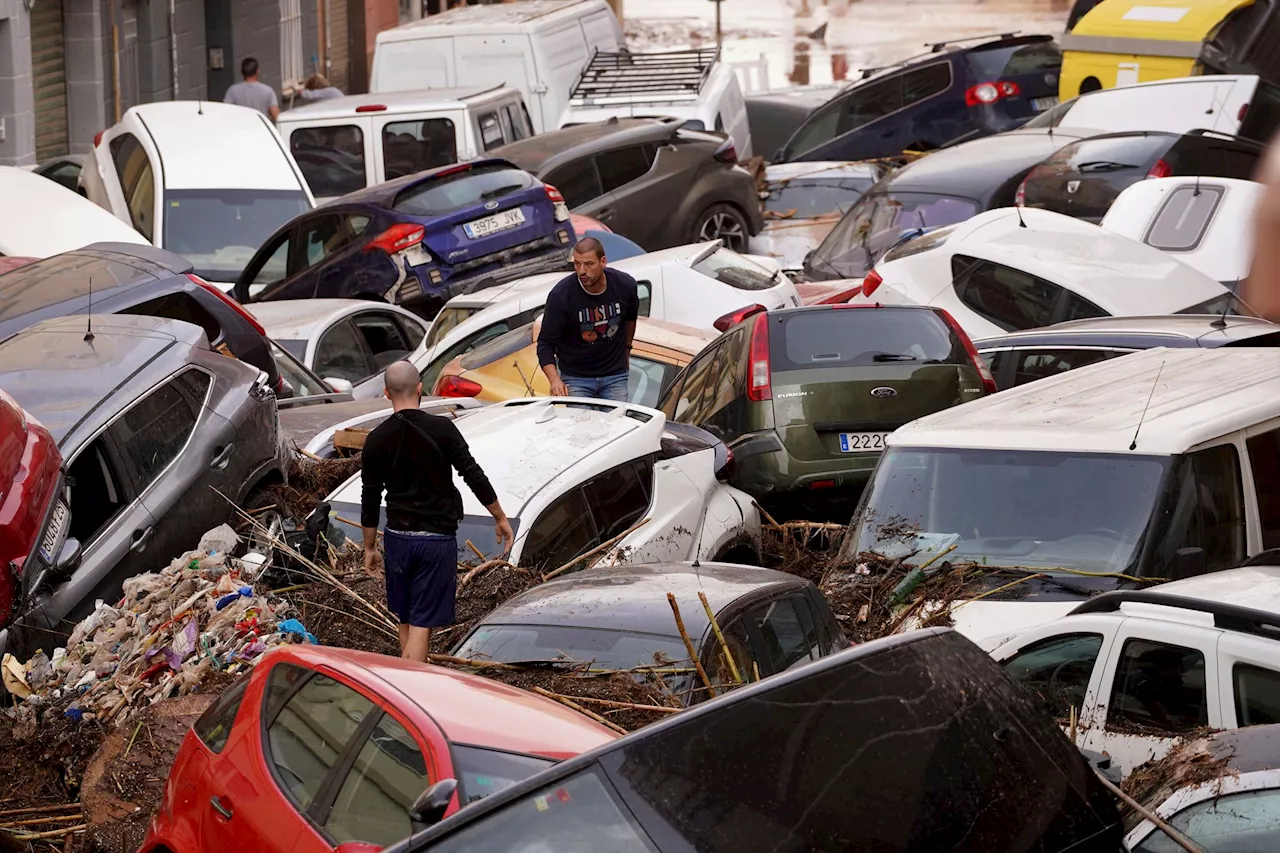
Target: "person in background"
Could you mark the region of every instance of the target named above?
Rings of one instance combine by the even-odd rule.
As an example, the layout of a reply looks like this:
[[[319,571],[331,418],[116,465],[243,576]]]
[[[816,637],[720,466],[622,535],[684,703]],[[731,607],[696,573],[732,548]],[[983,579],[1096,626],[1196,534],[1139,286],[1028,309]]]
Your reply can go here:
[[[552,395],[596,398],[625,403],[628,395],[629,357],[638,315],[638,293],[636,280],[625,272],[608,268],[603,246],[597,238],[585,237],[575,244],[572,255],[575,272],[557,283],[548,295],[537,344],[539,363],[548,378]]]
[[[343,92],[336,87],[329,85],[325,77],[319,74],[313,74],[306,81],[303,88],[298,94],[303,100],[312,102],[344,97]]]
[[[404,360],[391,364],[385,372],[385,393],[395,412],[367,436],[362,453],[362,492],[361,515],[366,571],[373,575],[378,567],[377,533],[384,490],[386,495],[386,527],[384,531],[384,568],[388,608],[398,619],[401,657],[426,663],[430,649],[432,629],[452,625],[456,618],[457,526],[463,515],[462,500],[451,474],[455,469],[495,520],[495,536],[507,555],[514,544],[514,533],[491,484],[451,419],[422,412],[419,408],[422,388],[417,367]]]
[[[276,93],[272,88],[258,80],[259,64],[255,57],[246,57],[241,64],[242,82],[234,84],[229,88],[223,102],[255,109],[268,116],[274,123],[280,112]]]

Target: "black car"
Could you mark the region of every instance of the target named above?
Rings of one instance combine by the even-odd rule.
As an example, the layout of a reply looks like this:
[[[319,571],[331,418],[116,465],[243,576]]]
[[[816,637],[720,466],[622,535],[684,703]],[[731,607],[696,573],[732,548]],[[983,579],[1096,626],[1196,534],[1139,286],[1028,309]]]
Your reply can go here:
[[[754,150],[763,153],[771,153],[780,150],[810,115],[850,85],[847,81],[831,84],[799,86],[744,96],[751,137]]]
[[[813,113],[774,156],[773,162],[858,160],[894,156],[905,150],[927,150],[1012,129],[1056,104],[1062,55],[1050,35],[1016,37],[1008,35],[975,46],[957,47],[955,42],[934,43],[930,52],[885,69],[867,69],[863,80],[848,88]]]
[[[887,175],[865,193],[805,261],[802,276],[808,281],[863,278],[886,251],[905,238],[926,230],[959,223],[981,212],[1013,205],[1019,184],[1029,170],[1067,144],[1096,135],[1095,130],[1054,128],[1050,129],[1022,129],[964,143],[927,155]]]
[[[999,390],[1004,390],[1108,359],[1151,348],[1213,348],[1221,346],[1280,347],[1280,326],[1261,319],[1235,315],[1157,315],[1144,317],[1106,317],[1072,321],[975,341],[974,346],[987,364]]]
[[[721,239],[733,251],[746,252],[748,238],[760,232],[764,221],[753,177],[737,165],[738,156],[732,138],[727,134],[686,128],[676,119],[612,119],[607,121],[570,126],[497,148],[488,153],[509,160],[558,189],[573,212],[594,218],[650,251],[686,244]]]
[[[1251,179],[1266,148],[1256,142],[1207,130],[1195,130],[1185,134],[1146,131],[1103,134],[1074,142],[1062,148],[1031,170],[1017,191],[1015,203],[1045,209],[1097,223],[1101,222],[1111,205],[1124,189],[1146,178],[1193,176]]]
[[[150,246],[102,242],[34,262],[0,275],[0,340],[45,319],[83,313],[148,315],[193,323],[203,329],[212,348],[267,372],[272,389],[282,391],[280,373],[270,351],[264,329],[237,301],[194,274],[192,263],[177,254]]]
[[[1088,853],[1121,851],[1122,823],[1113,798],[1056,723],[978,647],[949,629],[928,629],[869,642],[720,697],[556,765],[462,809],[448,819],[386,849],[386,853],[478,851],[585,853],[672,853],[688,851],[875,851],[879,853],[987,853],[1017,851]],[[413,810],[422,823],[438,822],[458,785],[453,779],[436,782]]]

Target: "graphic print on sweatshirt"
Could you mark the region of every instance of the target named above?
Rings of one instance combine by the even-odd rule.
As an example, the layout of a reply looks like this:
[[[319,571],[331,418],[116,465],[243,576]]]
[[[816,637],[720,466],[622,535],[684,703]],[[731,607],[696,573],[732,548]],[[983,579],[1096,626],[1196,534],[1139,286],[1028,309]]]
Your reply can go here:
[[[578,315],[581,337],[584,342],[593,343],[602,339],[612,339],[617,335],[620,329],[623,310],[621,302],[604,303],[588,308],[580,310]]]

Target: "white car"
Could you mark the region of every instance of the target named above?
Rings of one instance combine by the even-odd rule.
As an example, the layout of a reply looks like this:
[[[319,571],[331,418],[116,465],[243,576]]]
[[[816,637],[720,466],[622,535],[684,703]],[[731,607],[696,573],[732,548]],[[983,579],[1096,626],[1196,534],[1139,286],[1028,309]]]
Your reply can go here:
[[[269,337],[327,382],[337,379],[354,384],[384,371],[391,363],[405,358],[421,344],[430,324],[418,316],[398,306],[377,301],[353,299],[302,299],[255,303],[249,307],[251,312],[266,330]]]
[[[87,197],[133,227],[155,245],[189,258],[200,277],[229,290],[265,239],[297,215],[314,207],[314,200],[299,168],[267,116],[252,109],[211,101],[175,101],[143,104],[127,109],[119,123],[95,136],[93,152],[80,176]]]
[[[1066,616],[1022,633],[990,652],[1012,677],[1034,692],[1045,711],[1061,721],[1068,719],[1072,705],[1078,710],[1077,745],[1087,751],[1107,753],[1122,776],[1150,759],[1164,756],[1178,737],[1204,728],[1227,729],[1273,721],[1280,678],[1280,567],[1258,566],[1216,572],[1140,590],[1112,592],[1087,601]]]
[[[616,269],[625,271],[638,281],[640,315],[715,332],[714,321],[733,311],[758,303],[771,310],[801,305],[794,283],[764,258],[760,261],[723,247],[719,240],[645,254],[609,264]],[[542,274],[451,299],[436,317],[423,345],[410,359],[423,371],[424,388],[429,391],[440,371],[449,361],[494,337],[533,321],[542,313],[548,293],[567,273]],[[357,398],[368,395],[373,390],[366,384],[355,389]]]
[[[150,245],[148,241],[134,229],[78,194],[53,180],[18,167],[0,166],[0,255],[41,259],[98,242],[112,242]]]
[[[659,562],[697,559],[758,564],[761,538],[760,517],[750,496],[720,481],[731,463],[725,446],[708,433],[682,424],[669,424],[660,411],[630,404],[572,398],[532,398],[493,404],[457,417],[456,425],[494,488],[517,536],[509,561],[549,572],[625,533],[617,542],[583,563],[610,562],[617,551],[629,562]],[[455,472],[455,483],[463,498],[464,516],[458,531],[459,559],[475,559],[467,540],[491,558],[499,551],[492,518]],[[362,484],[359,473],[326,498],[351,537],[362,535],[349,522],[359,520]]]
[[[1235,291],[1240,280],[1247,276],[1252,260],[1253,212],[1263,192],[1263,185],[1252,181],[1226,178],[1172,177],[1142,180],[1125,189],[1116,199],[1101,222],[1103,228],[1160,250],[1197,269]]]
[[[849,300],[850,304],[919,304],[947,309],[973,340],[1075,319],[1160,313],[1223,313],[1237,303],[1232,293],[1220,283],[1159,250],[1072,217],[1038,209],[1002,208],[982,213],[959,224],[923,234],[890,250],[863,280],[862,292]]]

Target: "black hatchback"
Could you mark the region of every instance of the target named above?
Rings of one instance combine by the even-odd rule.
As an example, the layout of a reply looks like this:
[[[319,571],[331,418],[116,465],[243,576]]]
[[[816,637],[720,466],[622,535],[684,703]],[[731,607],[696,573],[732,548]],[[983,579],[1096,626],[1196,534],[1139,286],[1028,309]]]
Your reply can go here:
[[[1029,172],[1016,193],[1015,204],[1049,210],[1096,223],[1100,222],[1112,204],[1124,189],[1146,178],[1194,176],[1251,179],[1266,148],[1261,144],[1242,138],[1205,130],[1194,130],[1185,134],[1149,131],[1109,133],[1077,141],[1060,149]]]

